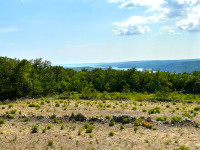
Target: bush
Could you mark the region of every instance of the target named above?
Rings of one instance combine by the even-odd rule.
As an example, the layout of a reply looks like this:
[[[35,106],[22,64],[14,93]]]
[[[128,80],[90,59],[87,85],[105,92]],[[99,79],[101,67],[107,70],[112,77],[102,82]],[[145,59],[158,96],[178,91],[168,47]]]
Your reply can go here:
[[[132,121],[128,118],[124,118],[122,123],[125,124],[130,123]]]
[[[147,112],[150,114],[153,114],[160,113],[160,108],[158,107],[151,109]]]
[[[15,109],[14,109],[10,111],[10,114],[14,114],[18,111]]]
[[[135,105],[132,109],[132,110],[136,110],[137,108]]]
[[[109,126],[114,126],[115,124],[114,120],[112,120],[109,122]]]
[[[8,119],[14,119],[15,116],[11,114],[8,114],[7,118],[8,116]]]
[[[200,111],[200,106],[196,107],[193,109],[196,111]]]
[[[29,117],[26,117],[22,120],[25,122],[29,121]]]
[[[5,123],[4,120],[0,120],[0,124],[4,124]]]
[[[183,145],[179,146],[180,147],[173,149],[176,150],[189,150],[189,147],[184,146],[186,145]]]
[[[142,109],[143,112],[147,112],[147,110],[146,109]]]
[[[154,125],[148,122],[143,122],[143,126],[149,129],[152,129],[153,126]]]
[[[48,131],[49,130],[53,127],[52,126],[50,123],[47,127]]]
[[[32,103],[33,104],[29,104],[29,107],[36,107],[40,108],[40,105]]]
[[[53,140],[48,140],[48,146],[53,146]]]
[[[125,127],[122,125],[120,125],[120,130],[123,130]]]
[[[8,108],[12,108],[13,106],[13,104],[9,104],[8,107]]]
[[[109,135],[112,136],[114,136],[114,131],[110,131]]]
[[[159,116],[161,117],[156,117],[156,121],[166,121],[167,117],[165,116],[163,117]]]
[[[138,126],[134,126],[134,132],[136,133],[139,128]]]
[[[171,122],[174,123],[182,121],[182,117],[177,116],[173,116],[171,119]]]
[[[61,104],[57,103],[56,102],[55,107],[60,107],[60,105]]]
[[[135,120],[134,124],[137,126],[143,125],[142,124],[142,119],[139,118]]]
[[[84,128],[86,129],[86,133],[92,133],[94,126],[91,124],[85,123]]]
[[[33,125],[31,131],[31,133],[38,133],[38,125]]]
[[[109,120],[111,119],[111,116],[107,115],[105,118]]]

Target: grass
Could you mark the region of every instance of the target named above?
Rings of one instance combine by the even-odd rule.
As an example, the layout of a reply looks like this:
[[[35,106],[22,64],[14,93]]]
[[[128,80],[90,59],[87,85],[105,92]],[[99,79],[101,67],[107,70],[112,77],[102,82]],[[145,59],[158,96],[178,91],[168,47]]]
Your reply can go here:
[[[168,149],[181,149],[185,150],[188,146],[184,146],[183,141],[188,141],[187,145],[190,145],[191,150],[196,148],[200,139],[199,122],[200,124],[199,104],[195,102],[189,103],[175,102],[177,103],[169,102],[152,101],[118,100],[68,100],[59,100],[52,98],[39,98],[39,99],[20,101],[18,103],[12,102],[12,106],[9,108],[8,104],[4,104],[5,109],[0,109],[0,114],[7,118],[0,118],[1,145],[5,147],[2,149],[12,149],[15,145],[17,149],[106,149],[116,149],[118,146],[121,149],[146,149],[157,149],[161,148]],[[87,117],[86,121],[76,121],[78,112]],[[192,122],[189,126],[182,124],[186,118],[190,118]],[[180,124],[171,126],[171,123],[178,123],[181,122]],[[50,119],[50,118],[55,113],[55,118]],[[120,117],[114,121],[114,116]],[[163,123],[159,123],[155,121],[163,121]],[[195,140],[189,137],[194,136]],[[60,107],[55,107],[57,103]],[[148,143],[147,144],[144,140],[145,138]],[[132,108],[136,108],[134,112]],[[93,118],[95,120],[88,121]],[[16,141],[14,138],[16,134]],[[23,144],[18,145],[19,142]],[[171,107],[166,107],[168,105]]]

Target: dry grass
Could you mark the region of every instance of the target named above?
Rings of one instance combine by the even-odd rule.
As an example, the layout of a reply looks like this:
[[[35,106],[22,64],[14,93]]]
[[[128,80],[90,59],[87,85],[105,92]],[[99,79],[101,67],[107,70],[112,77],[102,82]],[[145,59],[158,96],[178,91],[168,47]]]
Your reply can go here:
[[[188,117],[182,116],[182,114],[187,113],[191,116],[195,115],[190,111],[199,105],[195,103],[190,104],[186,103],[177,103],[174,106],[173,103],[157,102],[158,103],[150,102],[122,101],[111,101],[89,100],[68,100],[39,99],[35,100],[16,101],[10,109],[8,105],[0,105],[0,115],[6,114],[6,112],[16,109],[15,118],[13,119],[5,119],[5,121],[0,128],[0,149],[5,150],[9,149],[13,150],[26,149],[67,149],[84,149],[101,149],[99,150],[108,149],[121,149],[125,150],[134,149],[173,149],[178,147],[183,144],[191,149],[200,149],[200,129],[193,126],[160,125],[156,121],[156,117],[161,116],[166,116],[169,122],[173,116],[180,116],[184,119]],[[52,120],[48,119],[44,121],[31,118],[18,118],[18,116],[29,116],[33,115],[40,116],[40,115],[48,117],[54,114],[58,117],[62,117],[65,115],[71,116],[72,112],[76,114],[81,113],[87,117],[92,117],[92,116],[105,119],[106,115],[114,116],[127,115],[139,118],[140,116],[149,117],[153,120],[155,130],[146,128],[141,125],[135,133],[134,128],[134,124],[130,123],[124,125],[124,129],[120,130],[121,124],[117,123],[113,126],[109,126],[108,121],[104,123],[94,123],[92,133],[86,133],[84,126],[85,122],[75,122],[65,121],[56,123]],[[148,115],[148,110],[156,107],[160,107],[160,113]],[[200,115],[198,114],[190,119],[191,120],[200,123]],[[38,133],[31,133],[33,125],[38,125]],[[38,105],[41,107],[30,107],[28,106],[33,103]],[[114,136],[109,135],[110,131],[114,131]],[[59,103],[59,107],[56,107],[56,103]],[[143,108],[147,110],[147,112],[143,112]],[[51,125],[50,129],[46,128]],[[5,110],[1,108],[5,106]]]

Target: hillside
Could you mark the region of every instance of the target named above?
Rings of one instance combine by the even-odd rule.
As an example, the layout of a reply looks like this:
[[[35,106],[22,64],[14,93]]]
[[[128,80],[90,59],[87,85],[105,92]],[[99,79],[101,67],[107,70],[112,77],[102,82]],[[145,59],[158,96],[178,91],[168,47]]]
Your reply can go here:
[[[164,71],[180,73],[187,72],[187,73],[191,73],[196,70],[200,70],[200,59],[187,59],[183,60],[159,60],[141,61],[132,61],[122,62],[104,63],[91,63],[83,64],[65,65],[60,65],[63,66],[66,68],[75,68],[73,69],[77,70],[77,66],[79,71],[81,68],[89,67],[96,68],[107,68],[111,66],[112,68],[121,69],[129,69],[134,67],[135,68],[151,69],[156,70]],[[90,69],[91,71],[91,68]]]

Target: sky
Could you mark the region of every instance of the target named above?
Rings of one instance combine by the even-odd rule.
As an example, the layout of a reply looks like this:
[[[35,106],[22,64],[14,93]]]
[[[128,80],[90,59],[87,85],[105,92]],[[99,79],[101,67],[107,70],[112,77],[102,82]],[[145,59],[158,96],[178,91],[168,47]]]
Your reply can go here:
[[[110,62],[132,61],[139,60],[158,60],[189,59],[200,58],[200,0],[0,0],[0,56],[6,56],[11,58],[28,59],[42,58],[50,61],[54,64],[68,64],[87,63]]]

